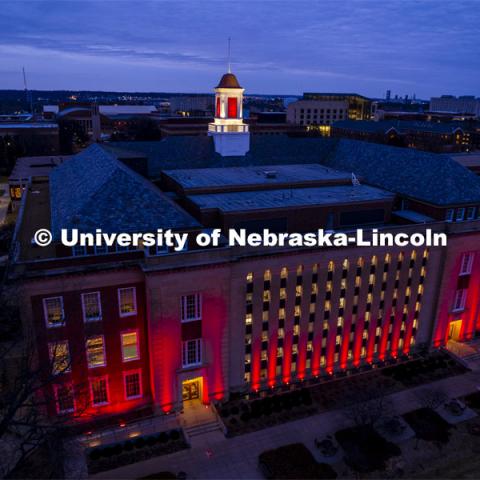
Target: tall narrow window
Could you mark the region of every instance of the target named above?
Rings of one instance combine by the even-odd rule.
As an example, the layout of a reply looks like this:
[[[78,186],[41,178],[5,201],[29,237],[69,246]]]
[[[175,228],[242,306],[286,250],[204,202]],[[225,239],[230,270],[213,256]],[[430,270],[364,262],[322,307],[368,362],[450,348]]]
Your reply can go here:
[[[467,294],[467,290],[465,289],[461,289],[456,291],[455,299],[454,302],[453,311],[461,311],[465,309],[465,306]]]
[[[195,339],[182,342],[182,363],[183,367],[195,366],[201,364],[202,359],[201,350],[201,339]]]
[[[100,320],[102,315],[101,311],[100,292],[93,292],[91,293],[85,293],[81,295],[82,301],[82,305],[84,321],[93,321]]]
[[[139,353],[138,338],[137,331],[121,333],[122,358],[124,362],[129,361],[136,360],[140,357]]]
[[[221,114],[220,103],[220,99],[221,98],[217,97],[216,102],[216,117],[219,118],[220,118]]]
[[[97,406],[104,405],[109,403],[108,386],[108,379],[106,375],[101,377],[95,377],[90,380],[91,395],[92,405]]]
[[[53,374],[56,375],[69,372],[71,371],[71,365],[69,349],[68,341],[64,340],[53,343],[49,343],[49,354],[51,362],[51,369]]]
[[[56,297],[52,297],[43,299],[44,316],[47,326],[48,327],[52,327],[59,326],[63,325],[64,321],[64,316],[63,297],[60,296]]]
[[[121,317],[133,315],[137,314],[136,291],[135,287],[130,287],[126,288],[122,288],[118,289],[118,293],[119,311]]]
[[[472,253],[465,253],[462,258],[461,264],[460,275],[467,275],[471,274],[473,263],[474,258],[474,254]]]
[[[57,411],[58,414],[64,414],[74,412],[75,408],[73,387],[70,383],[69,384],[57,385],[54,387],[55,391],[55,395]]]
[[[192,321],[201,319],[201,295],[197,293],[198,294],[194,294],[186,295],[181,297],[181,321],[184,322]]]
[[[141,375],[141,371],[139,370],[124,372],[124,377],[125,397],[127,400],[136,398],[140,398],[142,396]]]
[[[231,118],[237,118],[238,116],[238,103],[237,98],[233,97],[229,97],[228,100],[228,117]]]
[[[101,367],[106,365],[106,357],[105,353],[104,338],[102,334],[98,336],[92,337],[87,339],[86,344],[87,361],[89,368]]]

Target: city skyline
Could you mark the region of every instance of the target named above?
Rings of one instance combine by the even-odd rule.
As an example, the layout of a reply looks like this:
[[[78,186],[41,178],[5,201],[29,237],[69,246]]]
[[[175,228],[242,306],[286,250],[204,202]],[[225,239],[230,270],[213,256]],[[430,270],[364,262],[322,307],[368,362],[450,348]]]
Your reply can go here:
[[[448,5],[425,0],[421,2],[406,1],[386,3],[349,0],[344,2],[296,2],[295,6],[282,1],[246,2],[238,5],[221,1],[197,2],[99,2],[5,2],[1,21],[0,51],[3,58],[1,89],[23,89],[22,66],[27,70],[28,88],[40,90],[70,89],[75,90],[191,92],[195,93],[208,92],[227,67],[227,38],[232,37],[232,67],[249,93],[298,95],[305,91],[354,91],[368,96],[382,97],[387,89],[402,96],[415,94],[419,99],[443,94],[478,95],[477,79],[480,72],[480,62],[475,54],[479,15],[473,7],[474,1],[465,0]]]

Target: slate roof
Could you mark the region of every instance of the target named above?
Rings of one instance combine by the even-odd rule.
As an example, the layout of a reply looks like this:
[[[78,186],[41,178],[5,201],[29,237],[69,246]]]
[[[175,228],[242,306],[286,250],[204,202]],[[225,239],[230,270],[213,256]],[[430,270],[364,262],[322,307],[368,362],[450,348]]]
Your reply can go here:
[[[437,205],[480,204],[480,178],[453,160],[450,156],[424,152],[413,149],[395,147],[353,140],[317,137],[290,137],[286,135],[251,135],[251,148],[245,157],[222,157],[214,152],[212,137],[205,136],[173,136],[157,142],[115,142],[108,145],[123,151],[129,150],[146,155],[148,159],[149,178],[159,178],[162,170],[207,168],[212,167],[281,165],[319,163],[334,169],[354,174],[363,178],[363,182],[409,197]]]
[[[459,128],[463,130],[462,126],[458,123],[451,122],[445,123],[432,122],[410,121],[401,120],[389,121],[366,121],[344,120],[335,123],[331,126],[360,132],[381,133],[385,133],[393,128],[401,133],[416,132],[429,132],[443,134],[450,134]]]
[[[77,228],[83,232],[94,232],[96,228],[100,228],[105,232],[155,232],[158,228],[187,229],[199,227],[198,223],[151,183],[118,161],[113,154],[94,144],[79,154],[74,156],[52,171],[50,175],[51,225],[54,238],[58,239],[62,228]]]
[[[414,149],[403,148],[345,139],[341,139],[337,145],[334,156],[327,159],[326,165],[336,169],[350,171],[364,178],[365,182],[405,196],[441,206],[474,203],[480,204],[480,178],[448,156],[419,151]]]

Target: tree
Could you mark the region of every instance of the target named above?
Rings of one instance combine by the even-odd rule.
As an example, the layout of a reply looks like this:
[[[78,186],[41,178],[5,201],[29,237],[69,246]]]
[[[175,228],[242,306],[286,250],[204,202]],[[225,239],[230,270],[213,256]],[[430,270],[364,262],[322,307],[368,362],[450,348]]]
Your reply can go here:
[[[70,367],[72,358],[59,369],[54,359],[58,358],[56,348],[51,352],[51,361],[39,363],[34,342],[22,334],[18,291],[16,287],[3,285],[0,294],[0,356],[0,450],[2,454],[0,465],[0,478],[15,470],[21,469],[25,459],[37,449],[42,448],[46,455],[49,467],[56,477],[61,470],[64,455],[63,442],[69,433],[69,427],[74,417],[82,414],[85,407],[80,405],[73,416],[49,416],[49,410],[55,403],[53,392],[53,386]],[[27,476],[22,469],[22,476]]]
[[[417,398],[419,402],[423,408],[429,408],[433,410],[437,410],[441,406],[448,400],[448,395],[441,389],[429,388],[425,388],[420,390],[416,394]]]
[[[59,134],[60,154],[74,154],[77,148],[85,145],[88,140],[88,135],[79,123],[68,119],[62,119],[59,123]]]

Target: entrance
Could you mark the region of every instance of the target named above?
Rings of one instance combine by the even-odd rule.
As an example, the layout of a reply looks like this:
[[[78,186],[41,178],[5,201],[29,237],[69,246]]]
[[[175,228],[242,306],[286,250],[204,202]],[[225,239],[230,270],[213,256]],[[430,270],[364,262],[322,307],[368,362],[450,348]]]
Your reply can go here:
[[[454,321],[451,321],[449,325],[449,336],[448,334],[449,339],[456,341],[459,339],[462,325],[462,320],[458,320]]]
[[[190,380],[187,380],[182,383],[182,397],[183,401],[186,401],[200,399],[200,387],[201,377]]]

